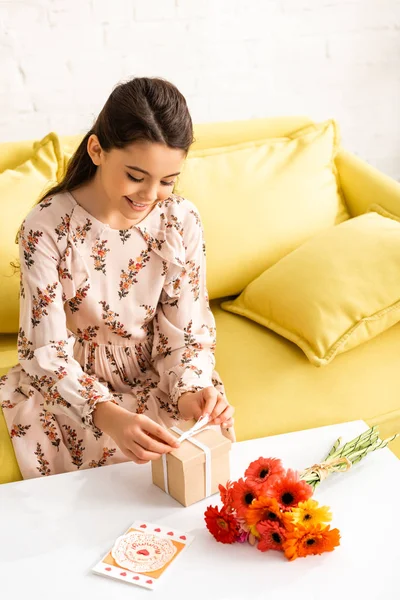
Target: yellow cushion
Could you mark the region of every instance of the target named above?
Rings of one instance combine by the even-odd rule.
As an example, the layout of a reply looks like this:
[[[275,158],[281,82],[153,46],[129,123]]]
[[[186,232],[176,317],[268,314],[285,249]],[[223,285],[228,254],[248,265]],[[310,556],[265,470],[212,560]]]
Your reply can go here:
[[[326,369],[316,369],[298,347],[284,338],[252,321],[223,310],[216,304],[221,301],[212,301],[212,309],[216,320],[217,334],[216,361],[217,369],[225,385],[228,399],[235,408],[235,430],[239,441],[360,419],[365,420],[370,426],[378,424],[381,437],[388,437],[400,431],[400,393],[399,356],[400,322],[367,343],[337,357]],[[400,457],[400,438],[389,446]]]
[[[319,366],[327,365],[338,354],[349,350],[374,337],[400,320],[400,223],[375,213],[371,212],[333,227],[309,241],[266,271],[248,286],[237,299],[223,304],[224,309],[247,317],[271,329],[299,346],[314,365]]]
[[[0,224],[0,333],[9,333],[18,331],[19,297],[19,274],[9,263],[18,261],[18,247],[15,243],[16,234],[24,218],[46,188],[55,183],[62,173],[64,163],[58,139],[55,133],[51,133],[42,140],[34,145],[31,157],[25,162],[15,169],[8,169],[0,174],[0,198],[2,213]]]
[[[201,212],[209,258],[207,279],[210,298],[239,294],[248,283],[270,266],[318,232],[336,223],[346,220],[349,216],[340,192],[334,160],[338,145],[337,126],[332,120],[318,125],[311,125],[285,137],[252,141],[226,147],[194,151],[190,152],[175,190],[194,202]]]

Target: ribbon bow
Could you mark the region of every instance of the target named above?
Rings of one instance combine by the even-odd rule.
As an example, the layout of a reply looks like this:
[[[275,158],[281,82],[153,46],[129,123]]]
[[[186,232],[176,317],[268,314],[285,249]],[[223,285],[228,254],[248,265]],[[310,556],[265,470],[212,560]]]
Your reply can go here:
[[[181,442],[195,435],[201,431],[211,428],[206,426],[209,420],[209,416],[204,416],[199,418],[199,419],[190,429],[183,433],[179,428],[175,427],[170,428],[175,432],[180,434],[180,437],[178,438],[178,442]]]

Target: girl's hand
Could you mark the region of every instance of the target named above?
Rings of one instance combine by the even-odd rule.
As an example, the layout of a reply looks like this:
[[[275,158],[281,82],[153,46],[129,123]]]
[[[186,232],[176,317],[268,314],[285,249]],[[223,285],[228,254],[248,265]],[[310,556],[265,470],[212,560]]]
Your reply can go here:
[[[213,385],[198,391],[194,392],[187,392],[181,395],[178,401],[178,409],[181,415],[185,419],[189,419],[193,418],[197,420],[202,416],[207,414],[210,416],[209,425],[220,425],[225,428],[233,427],[233,419],[234,409],[225,398]]]
[[[144,464],[151,460],[158,460],[162,454],[168,453],[180,446],[176,438],[166,429],[145,415],[134,414],[111,402],[110,401],[98,403],[93,414],[93,419],[96,426],[111,437],[126,456],[137,464]]]

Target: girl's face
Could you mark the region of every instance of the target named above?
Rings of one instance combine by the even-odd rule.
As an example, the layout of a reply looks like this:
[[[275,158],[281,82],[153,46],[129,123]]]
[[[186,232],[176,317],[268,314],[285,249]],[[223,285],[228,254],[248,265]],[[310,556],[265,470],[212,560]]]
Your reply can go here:
[[[170,148],[160,143],[141,141],[135,142],[122,149],[113,149],[107,152],[102,149],[96,136],[92,135],[88,142],[88,151],[93,161],[98,167],[96,175],[97,181],[105,195],[107,203],[111,211],[120,212],[131,223],[139,222],[149,213],[157,202],[165,200],[171,195],[177,177],[181,171],[186,155],[184,150]]]

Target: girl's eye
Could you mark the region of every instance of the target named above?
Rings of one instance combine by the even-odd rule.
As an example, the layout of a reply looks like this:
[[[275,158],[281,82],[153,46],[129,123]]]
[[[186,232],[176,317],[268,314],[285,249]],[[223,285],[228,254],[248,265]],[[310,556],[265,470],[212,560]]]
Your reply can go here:
[[[138,179],[133,176],[129,173],[127,173],[127,177],[131,180],[135,182],[139,183],[143,182],[144,179]],[[173,186],[175,183],[175,181],[167,182],[161,181],[162,185],[167,186]]]
[[[129,173],[127,173],[128,178],[133,181],[136,182],[141,182],[143,181],[143,177],[142,179],[138,179],[133,176]]]

